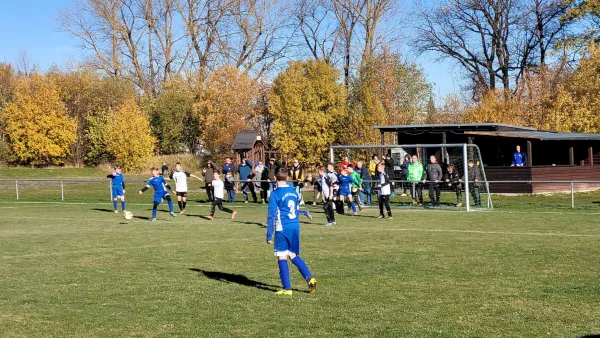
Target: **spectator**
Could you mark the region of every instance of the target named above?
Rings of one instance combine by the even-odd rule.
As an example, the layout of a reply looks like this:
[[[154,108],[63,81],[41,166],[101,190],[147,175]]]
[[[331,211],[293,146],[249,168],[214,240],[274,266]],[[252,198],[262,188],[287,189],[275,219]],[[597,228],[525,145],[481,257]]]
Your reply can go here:
[[[417,205],[417,196],[418,198],[418,205],[421,206],[423,205],[422,184],[421,182],[423,178],[424,172],[422,163],[419,160],[417,155],[412,155],[411,162],[408,167],[407,179],[411,185],[411,196],[413,200],[413,205]]]
[[[208,161],[206,167],[203,169],[202,174],[205,179],[205,188],[207,193],[207,197],[209,202],[213,202],[214,200],[214,188],[212,185],[212,181],[214,178],[215,169],[213,163],[210,161]]]
[[[369,163],[369,168],[368,168],[370,177],[371,176],[372,181],[376,182],[378,181],[377,172],[377,166],[379,163],[380,162],[377,155],[373,154],[375,155],[372,155],[372,158]]]
[[[305,204],[304,200],[302,196],[302,190],[304,186],[304,171],[303,166],[299,165],[299,160],[293,159],[292,166],[289,170],[289,179],[292,180],[295,189],[299,196],[298,202],[300,206]]]
[[[393,158],[392,159],[391,154],[387,154],[389,155],[381,160],[384,161],[385,166],[384,167],[385,172],[391,182],[390,184],[391,196],[395,196],[395,182],[391,181],[395,178],[394,173],[395,162]]]
[[[225,164],[223,166],[223,172],[226,173],[229,171],[233,172],[231,173],[235,172],[235,167],[233,163],[232,162],[231,158],[227,157],[225,160]]]
[[[161,175],[165,176],[166,175],[169,168],[168,167],[166,163],[167,162],[163,162],[161,169]]]
[[[403,181],[407,181],[408,173],[408,164],[409,166],[411,160],[411,156],[407,154],[404,156],[404,160],[401,166],[401,174],[402,172],[401,180]],[[409,184],[406,182],[402,182],[403,190],[403,192],[401,196],[407,196],[407,191]]]
[[[516,151],[513,155],[513,160],[511,166],[526,166],[528,160],[527,155],[523,152],[521,152],[521,148],[519,144],[516,147]]]
[[[456,207],[462,207],[462,188],[460,182],[459,184],[460,178],[460,174],[453,164],[450,164],[447,168],[444,178],[445,181],[450,190],[455,191],[457,200]]]
[[[259,190],[259,194],[261,199],[261,203],[265,204],[266,200],[266,190],[263,189],[263,182],[261,182],[263,179],[263,175],[265,171],[265,169],[264,165],[262,161],[258,161],[255,167],[254,172],[254,178],[255,188]],[[267,187],[268,190],[268,184],[266,187]]]
[[[343,160],[338,169],[339,169],[339,172],[341,172],[347,168],[347,167],[350,163],[348,158],[346,155]]]
[[[356,170],[359,174],[362,181],[362,190],[359,191],[359,197],[361,204],[366,205],[370,205],[372,201],[371,196],[371,177],[367,168],[364,166],[362,160],[357,162]],[[366,195],[366,201],[365,198],[365,193]]]
[[[254,203],[256,203],[257,199],[254,187],[254,183],[252,182],[254,177],[253,168],[253,164],[251,161],[244,157],[238,167],[237,171],[239,175],[239,181],[247,181],[242,184],[241,188],[242,194],[243,192],[244,203],[248,203],[248,195],[247,190],[250,190],[253,198]]]
[[[228,171],[225,177],[224,186],[224,187],[227,192],[228,199],[227,203],[234,203],[235,201],[235,186],[234,181],[235,179],[232,171]]]
[[[437,161],[435,155],[431,155],[429,165],[428,163],[426,172],[427,176],[422,179],[425,184],[427,180],[429,195],[432,206],[438,207],[440,202],[441,189],[440,188],[439,183],[443,178],[443,172],[441,167]]]
[[[475,165],[472,159],[468,161],[467,177],[463,177],[463,181],[468,179],[469,185],[469,191],[474,200],[476,208],[481,206],[480,195],[480,178],[479,167]]]
[[[281,166],[281,164],[273,158],[271,158],[269,162],[269,164],[266,171],[267,175],[266,179],[268,183],[267,198],[268,199],[270,199],[270,195],[271,193],[274,189],[276,184],[276,180],[275,176],[277,172]]]
[[[313,205],[317,205],[317,201],[318,201],[322,194],[322,177],[318,174],[317,177],[313,177],[310,173],[307,178],[308,181],[312,184],[313,188]]]

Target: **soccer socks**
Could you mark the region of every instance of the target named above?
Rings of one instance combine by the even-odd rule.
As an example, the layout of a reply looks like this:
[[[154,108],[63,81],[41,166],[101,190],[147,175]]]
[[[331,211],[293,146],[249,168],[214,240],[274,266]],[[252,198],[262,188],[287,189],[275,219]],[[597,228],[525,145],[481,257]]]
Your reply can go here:
[[[157,214],[157,210],[155,207],[152,211],[152,217],[153,219],[156,218]]]
[[[182,201],[183,210],[184,209],[186,208],[187,201]]]
[[[278,260],[279,270],[280,277],[282,285],[285,290],[291,290],[291,286],[289,270],[287,258],[283,260]]]
[[[353,201],[351,201],[350,204],[353,212],[357,212],[355,202]]]
[[[298,256],[297,256],[292,259],[292,263],[296,266],[303,277],[307,282],[312,278],[312,275],[309,269],[304,261]]]
[[[170,212],[173,212],[173,204],[171,200],[168,200],[168,204]]]
[[[118,209],[117,204],[117,200],[113,200],[113,206],[115,211],[119,210]]]
[[[125,201],[121,201],[121,205],[122,211],[125,211],[126,210]]]
[[[178,204],[180,211],[183,210],[183,202],[182,201],[178,201]]]
[[[308,213],[309,215],[308,211],[304,210],[297,210],[297,212],[299,215],[303,215],[307,217],[308,217]]]

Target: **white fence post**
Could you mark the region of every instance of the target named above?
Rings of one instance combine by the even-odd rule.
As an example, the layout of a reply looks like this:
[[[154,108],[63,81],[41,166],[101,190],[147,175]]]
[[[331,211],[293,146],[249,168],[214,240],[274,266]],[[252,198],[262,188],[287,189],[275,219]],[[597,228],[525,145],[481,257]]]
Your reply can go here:
[[[16,200],[19,200],[19,193],[18,182],[19,181],[15,180],[16,194]]]
[[[468,160],[467,156],[468,156],[467,146],[465,143],[463,146],[463,164],[464,170],[463,168],[464,173],[465,193],[466,211],[469,212],[470,210],[470,201],[469,180],[469,175]]]
[[[574,184],[575,183],[571,182],[571,208],[573,209],[575,208],[574,199]]]

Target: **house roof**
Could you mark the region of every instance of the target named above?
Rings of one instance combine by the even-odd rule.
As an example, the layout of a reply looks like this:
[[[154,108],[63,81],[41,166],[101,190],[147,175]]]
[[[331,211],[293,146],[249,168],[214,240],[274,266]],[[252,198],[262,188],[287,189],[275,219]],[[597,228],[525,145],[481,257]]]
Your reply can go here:
[[[232,146],[232,150],[248,150],[253,148],[254,144],[257,140],[257,136],[260,134],[256,131],[240,131],[235,137]],[[261,140],[258,141],[262,142]]]
[[[433,124],[411,125],[401,125],[379,126],[373,127],[383,132],[415,131],[436,130],[442,131],[443,130],[457,131],[478,130],[500,131],[498,130],[515,131],[536,131],[536,129],[527,127],[498,123],[473,123],[469,124]]]
[[[463,134],[473,135],[492,136],[501,137],[518,138],[537,139],[543,141],[554,141],[569,140],[573,141],[580,140],[589,140],[600,141],[600,134],[577,133],[557,132],[540,131],[534,130],[536,131],[467,131]]]

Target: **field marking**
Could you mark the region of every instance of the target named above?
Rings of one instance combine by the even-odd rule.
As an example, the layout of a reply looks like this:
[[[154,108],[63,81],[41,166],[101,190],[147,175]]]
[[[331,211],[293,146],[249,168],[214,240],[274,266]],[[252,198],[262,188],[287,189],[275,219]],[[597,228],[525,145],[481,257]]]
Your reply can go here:
[[[576,237],[595,238],[600,237],[600,235],[590,234],[574,234],[550,232],[519,232],[499,231],[477,230],[446,229],[436,229],[414,228],[345,228],[342,230],[365,230],[396,231],[404,231],[427,232],[456,233],[463,233],[486,234],[502,235],[517,236],[539,236],[562,237]]]
[[[128,250],[133,250],[157,248],[165,247],[178,246],[185,244],[186,243],[165,243],[167,244],[149,245],[144,245],[140,246],[103,248],[80,250],[58,251],[53,252],[35,253],[19,255],[3,255],[2,259],[35,257],[56,256],[84,253],[127,253]],[[194,244],[208,244],[224,242],[245,241],[256,240],[257,242],[261,242],[261,238],[247,237],[249,238],[213,240],[205,240],[194,242]]]

